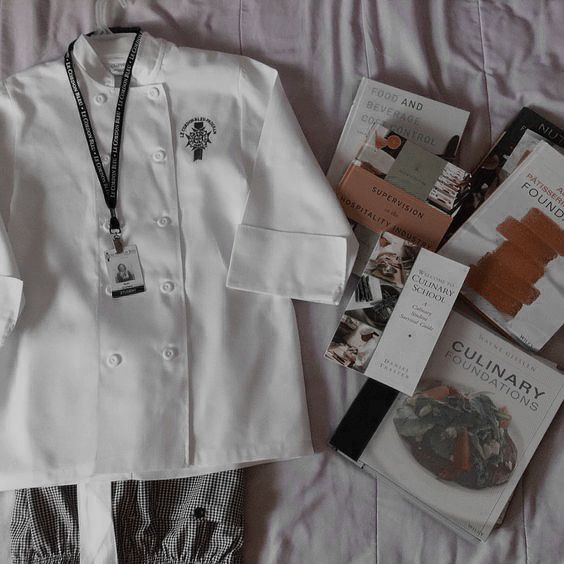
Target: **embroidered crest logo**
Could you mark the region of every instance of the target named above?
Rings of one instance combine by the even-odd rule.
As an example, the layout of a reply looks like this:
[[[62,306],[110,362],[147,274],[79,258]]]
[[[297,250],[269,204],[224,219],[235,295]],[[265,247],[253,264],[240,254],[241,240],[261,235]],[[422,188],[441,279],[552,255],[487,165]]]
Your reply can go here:
[[[204,151],[212,141],[212,136],[216,134],[217,130],[214,122],[208,118],[204,117],[195,117],[186,122],[183,126],[180,132],[180,137],[186,141],[185,148],[189,148],[193,153],[193,161],[202,160]]]

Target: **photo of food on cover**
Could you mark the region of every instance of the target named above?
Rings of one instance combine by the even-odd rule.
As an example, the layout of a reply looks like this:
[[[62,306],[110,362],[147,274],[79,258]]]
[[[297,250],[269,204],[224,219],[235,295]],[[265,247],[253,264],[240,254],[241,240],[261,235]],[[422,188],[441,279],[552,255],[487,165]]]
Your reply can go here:
[[[325,354],[326,357],[337,362],[343,366],[362,372],[365,371],[374,352],[381,332],[367,324],[344,313],[342,317],[336,332]]]
[[[385,232],[380,235],[367,263],[327,350],[324,356],[344,366],[364,373],[376,349],[378,342],[395,306],[414,263],[420,248],[405,240],[390,233]]]
[[[378,404],[383,391],[367,382],[338,427],[338,443],[330,443],[357,462],[362,468],[396,488],[419,506],[465,535],[484,541],[494,528],[550,422],[558,411],[564,394],[564,384],[561,373],[510,343],[488,328],[452,310],[414,393],[398,395],[381,420],[373,421],[374,412],[383,408]]]
[[[457,209],[469,187],[470,175],[463,170],[442,158],[427,151],[393,131],[379,124],[374,124],[353,163],[379,178],[383,179],[422,201],[429,203],[447,214],[452,214]]]
[[[518,456],[517,446],[511,436],[511,415],[506,406],[498,406],[491,398],[491,394],[484,392],[466,392],[441,382],[435,382],[425,390],[419,391],[411,397],[405,397],[394,414],[393,421],[397,432],[408,447],[415,460],[441,481],[454,482],[469,489],[481,489],[500,485],[507,482],[515,467]]]
[[[381,125],[377,124],[372,127],[369,133],[366,141],[363,145],[356,158],[361,167],[381,178],[385,178],[392,168],[401,150],[405,144],[406,140],[389,129]]]

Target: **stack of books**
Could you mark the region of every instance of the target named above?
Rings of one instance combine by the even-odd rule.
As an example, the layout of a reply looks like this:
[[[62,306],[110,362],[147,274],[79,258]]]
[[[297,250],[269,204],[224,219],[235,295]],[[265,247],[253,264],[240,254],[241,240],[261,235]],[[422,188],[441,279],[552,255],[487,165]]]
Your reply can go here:
[[[363,78],[328,173],[344,210],[353,225],[361,247],[353,273],[356,285],[324,356],[369,378],[334,433],[330,443],[338,452],[373,475],[393,485],[403,495],[464,536],[482,541],[500,524],[511,495],[564,398],[564,375],[536,354],[564,323],[564,155],[564,132],[531,109],[524,107],[471,174],[453,164],[469,112]],[[458,293],[479,314],[473,320],[453,310]]]

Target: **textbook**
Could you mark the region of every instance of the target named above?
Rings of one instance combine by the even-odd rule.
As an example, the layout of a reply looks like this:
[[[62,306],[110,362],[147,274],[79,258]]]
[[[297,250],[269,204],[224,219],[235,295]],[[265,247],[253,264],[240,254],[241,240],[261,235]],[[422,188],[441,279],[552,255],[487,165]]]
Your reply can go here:
[[[539,350],[564,323],[564,156],[544,141],[539,141],[530,153],[485,202],[441,248],[440,254],[471,267],[461,294],[488,319],[508,335],[534,351]]]
[[[327,349],[325,357],[405,393],[412,394],[416,387],[461,288],[469,268],[413,244],[391,233],[383,232],[377,236],[377,241],[352,296]]]
[[[411,195],[419,199],[430,203],[449,214],[455,210],[469,185],[469,174],[442,158],[422,148],[386,127],[376,124],[369,132],[366,142],[362,144],[361,148],[353,162]]]
[[[486,155],[472,172],[472,178],[468,192],[445,237],[445,242],[462,225],[495,190],[527,155],[531,152],[539,141],[543,140],[559,149],[564,149],[564,130],[528,107],[523,107],[509,125],[502,133]]]
[[[467,111],[366,78],[362,77],[327,174],[330,183],[336,187],[349,164],[353,159],[374,124],[383,125],[426,150],[451,161],[454,157],[469,116]]]
[[[562,374],[500,337],[456,312],[452,312],[433,352],[415,393],[411,397],[400,394],[374,381],[368,381],[359,393],[339,425],[330,442],[337,451],[372,475],[389,483],[414,503],[465,537],[485,541],[503,513],[521,477],[564,398],[564,379]]]
[[[462,169],[418,146],[384,126],[375,125],[371,129],[342,178],[336,190],[337,196],[348,218],[375,232],[384,231],[391,232],[420,246],[435,250],[442,239],[469,185],[470,175]],[[366,235],[362,232],[357,234],[361,248]]]

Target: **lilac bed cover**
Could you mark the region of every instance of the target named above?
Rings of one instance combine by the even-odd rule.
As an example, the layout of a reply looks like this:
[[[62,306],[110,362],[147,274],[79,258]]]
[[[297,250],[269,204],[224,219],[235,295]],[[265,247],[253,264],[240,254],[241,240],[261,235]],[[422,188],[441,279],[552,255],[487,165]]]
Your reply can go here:
[[[564,3],[559,0],[397,0],[132,0],[124,12],[116,0],[110,11],[110,24],[138,24],[151,33],[181,45],[245,54],[277,68],[300,123],[322,167],[327,169],[361,74],[468,110],[472,113],[461,148],[461,165],[471,168],[515,113],[524,105],[532,106],[564,128]],[[297,303],[296,307],[300,327],[312,430],[317,455],[298,460],[252,467],[247,474],[245,562],[252,564],[485,563],[499,562],[556,564],[564,561],[564,413],[560,412],[517,489],[503,525],[485,544],[475,545],[462,539],[326,448],[328,438],[364,379],[347,373],[322,358],[322,353],[340,314],[334,307]],[[73,37],[96,28],[93,0],[0,0],[0,79],[39,62],[59,57]],[[9,562],[8,529],[11,493],[0,495],[0,562]],[[543,350],[543,355],[564,366],[564,331],[560,331]]]

